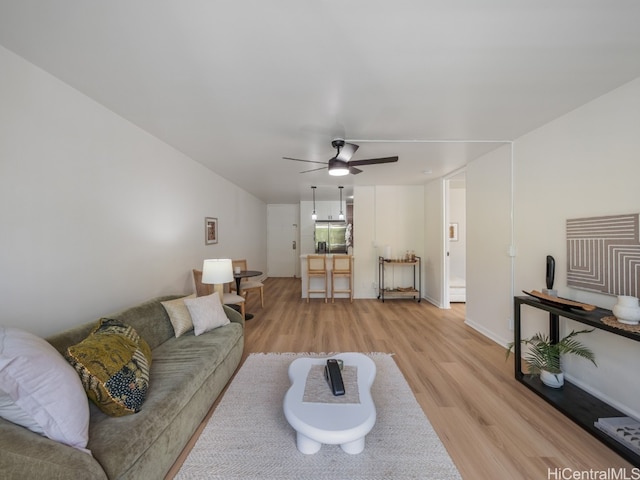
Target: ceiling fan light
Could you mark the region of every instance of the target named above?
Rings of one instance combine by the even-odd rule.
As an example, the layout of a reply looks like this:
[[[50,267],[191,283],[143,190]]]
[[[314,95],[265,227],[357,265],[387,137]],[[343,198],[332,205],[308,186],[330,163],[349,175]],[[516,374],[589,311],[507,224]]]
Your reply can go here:
[[[330,159],[328,163],[328,173],[333,176],[343,176],[349,174],[349,170],[347,162],[338,159],[334,157],[334,158]]]

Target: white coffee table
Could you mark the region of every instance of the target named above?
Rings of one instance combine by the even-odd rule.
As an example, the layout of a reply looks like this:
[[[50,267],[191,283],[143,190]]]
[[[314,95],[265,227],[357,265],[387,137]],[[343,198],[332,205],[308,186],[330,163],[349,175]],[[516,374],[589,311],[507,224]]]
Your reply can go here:
[[[288,373],[292,384],[285,396],[283,406],[286,419],[297,433],[297,447],[301,453],[312,454],[318,452],[323,444],[339,444],[346,453],[357,454],[363,451],[365,444],[365,437],[374,426],[376,419],[376,410],[370,392],[376,373],[375,363],[367,356],[359,353],[343,353],[323,358],[300,358],[293,361],[289,368]],[[352,366],[357,368],[357,385],[360,403],[323,403],[311,401],[303,401],[307,377],[313,365],[326,365],[327,358],[342,359],[345,367]],[[330,391],[328,383],[325,387]]]

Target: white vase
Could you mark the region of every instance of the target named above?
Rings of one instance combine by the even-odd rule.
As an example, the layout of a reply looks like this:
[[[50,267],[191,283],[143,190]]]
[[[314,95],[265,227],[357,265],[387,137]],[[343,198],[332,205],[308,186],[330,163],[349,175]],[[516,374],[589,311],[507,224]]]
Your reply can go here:
[[[554,388],[561,388],[564,384],[564,377],[563,373],[552,373],[545,370],[540,370],[540,378],[543,383],[548,386]]]
[[[618,296],[618,303],[612,308],[613,313],[619,322],[621,323],[633,325],[640,323],[640,306],[638,298],[631,296]]]

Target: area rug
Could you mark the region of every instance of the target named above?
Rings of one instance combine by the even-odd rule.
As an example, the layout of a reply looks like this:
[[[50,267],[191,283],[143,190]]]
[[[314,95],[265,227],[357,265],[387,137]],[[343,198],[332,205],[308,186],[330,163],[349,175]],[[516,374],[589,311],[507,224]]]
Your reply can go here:
[[[337,445],[323,445],[318,453],[311,455],[302,454],[297,450],[295,432],[286,421],[283,411],[283,398],[290,385],[287,372],[289,364],[300,356],[330,356],[314,354],[253,354],[248,357],[229,387],[177,475],[176,479],[313,480],[437,479],[461,479],[460,475],[390,354],[369,354],[376,364],[377,370],[372,393],[377,412],[376,424],[367,436],[364,452],[356,455],[347,454]]]

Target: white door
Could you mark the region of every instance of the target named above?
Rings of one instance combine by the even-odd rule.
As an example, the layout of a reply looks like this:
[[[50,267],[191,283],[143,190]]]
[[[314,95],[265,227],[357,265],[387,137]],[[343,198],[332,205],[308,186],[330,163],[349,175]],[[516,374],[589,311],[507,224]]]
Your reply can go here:
[[[300,259],[298,223],[299,221],[299,205],[281,204],[267,206],[267,255],[268,277],[298,277],[300,274]]]

